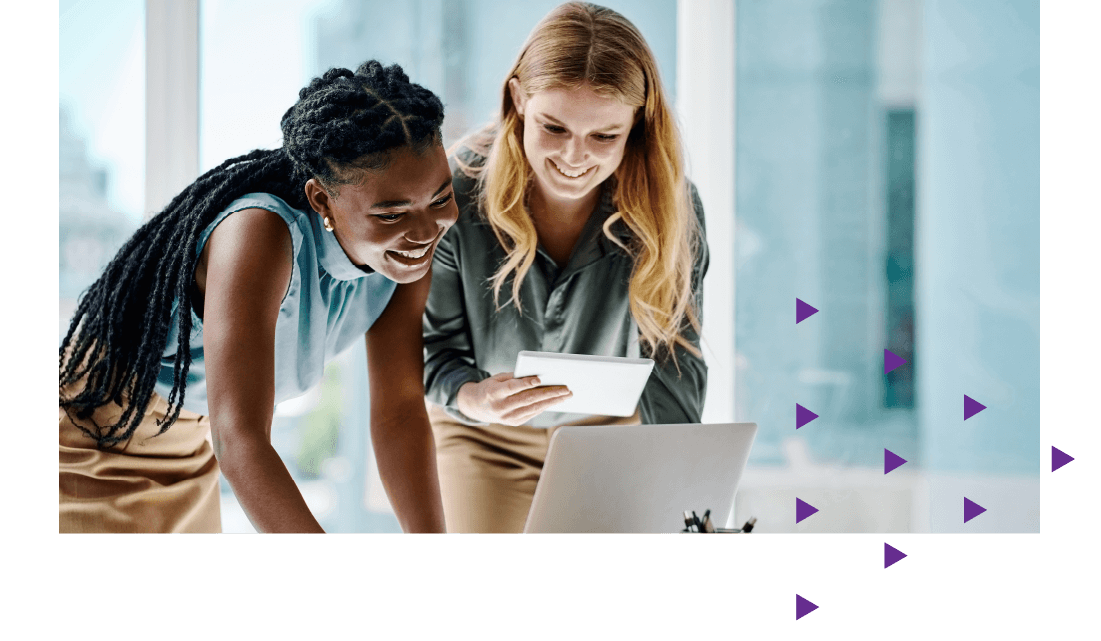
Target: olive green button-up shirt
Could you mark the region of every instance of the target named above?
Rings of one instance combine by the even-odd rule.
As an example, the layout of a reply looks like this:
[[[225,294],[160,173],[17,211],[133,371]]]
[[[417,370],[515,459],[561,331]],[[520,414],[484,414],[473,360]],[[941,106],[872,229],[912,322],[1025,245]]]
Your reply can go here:
[[[611,178],[604,183],[600,200],[582,232],[567,264],[561,267],[539,246],[536,259],[521,285],[522,316],[511,301],[511,279],[500,290],[501,310],[495,307],[490,279],[505,259],[505,253],[479,209],[475,180],[455,169],[453,184],[460,214],[457,222],[440,240],[433,259],[432,282],[424,317],[425,387],[428,400],[444,407],[448,414],[467,425],[483,425],[459,412],[456,400],[459,388],[467,382],[477,382],[498,373],[513,371],[518,353],[523,350],[622,357],[653,357],[645,347],[640,348],[637,329],[628,307],[628,285],[634,261],[603,234],[602,225],[613,212]],[[699,423],[706,391],[707,368],[702,359],[677,346],[677,365],[669,358],[655,358],[655,366],[643,392],[638,407],[643,424]],[[693,284],[698,310],[702,310],[702,284],[708,265],[708,251],[703,231],[703,209],[694,185],[690,195],[701,226],[700,250],[694,267]],[[536,427],[550,427],[579,419],[582,415],[547,411],[526,423]],[[699,349],[699,336],[689,327],[683,334]],[[611,228],[624,240],[629,232],[621,222]]]

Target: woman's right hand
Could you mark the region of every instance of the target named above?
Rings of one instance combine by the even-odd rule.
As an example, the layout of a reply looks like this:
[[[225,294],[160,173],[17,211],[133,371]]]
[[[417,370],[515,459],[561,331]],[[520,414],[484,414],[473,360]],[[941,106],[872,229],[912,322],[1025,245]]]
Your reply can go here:
[[[496,375],[479,382],[468,382],[460,387],[457,397],[458,408],[461,413],[478,421],[515,426],[521,425],[549,408],[573,395],[565,385],[541,386],[537,376],[515,378],[511,372]]]

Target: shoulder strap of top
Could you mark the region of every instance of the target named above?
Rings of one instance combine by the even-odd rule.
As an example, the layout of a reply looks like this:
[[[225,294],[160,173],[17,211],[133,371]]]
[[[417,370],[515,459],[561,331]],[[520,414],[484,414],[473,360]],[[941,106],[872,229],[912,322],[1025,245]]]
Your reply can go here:
[[[293,255],[296,259],[302,246],[303,234],[300,224],[305,222],[305,213],[291,207],[284,201],[276,196],[266,193],[254,192],[242,196],[231,202],[229,206],[217,215],[198,237],[195,250],[197,256],[201,254],[211,234],[217,226],[232,214],[247,209],[262,209],[279,215],[287,225],[292,237]]]

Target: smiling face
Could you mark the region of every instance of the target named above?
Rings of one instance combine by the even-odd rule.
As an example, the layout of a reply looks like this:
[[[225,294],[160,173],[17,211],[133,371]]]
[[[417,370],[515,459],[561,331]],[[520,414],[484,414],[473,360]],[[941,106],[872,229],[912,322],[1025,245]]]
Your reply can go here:
[[[366,265],[397,283],[412,283],[428,273],[437,242],[458,217],[452,186],[450,169],[442,145],[434,145],[422,154],[406,146],[391,152],[388,166],[382,170],[369,170],[359,183],[340,185],[335,196],[330,196],[315,178],[306,183],[306,193],[313,209],[330,220],[336,238],[351,261],[357,265]]]
[[[613,97],[597,94],[587,83],[574,88],[561,88],[539,91],[529,96],[524,95],[518,80],[514,78],[508,82],[512,100],[523,122],[523,149],[535,176],[535,186],[545,200],[569,202],[582,200],[591,195],[600,184],[615,172],[623,158],[627,137],[634,122],[635,108]]]

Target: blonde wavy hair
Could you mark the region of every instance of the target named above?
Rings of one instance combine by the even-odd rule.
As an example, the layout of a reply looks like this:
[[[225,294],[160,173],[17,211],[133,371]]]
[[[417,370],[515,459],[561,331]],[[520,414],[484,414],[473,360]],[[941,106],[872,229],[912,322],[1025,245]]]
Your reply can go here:
[[[676,344],[699,356],[699,350],[682,335],[686,322],[699,334],[700,324],[692,286],[692,272],[700,237],[699,225],[691,204],[684,175],[680,136],[661,83],[655,58],[638,29],[618,12],[588,3],[570,2],[556,8],[534,27],[503,85],[501,110],[494,122],[455,144],[451,150],[461,171],[479,181],[482,210],[508,257],[491,280],[496,304],[505,281],[512,275],[512,302],[520,309],[520,284],[535,260],[538,242],[536,228],[525,206],[534,176],[523,149],[523,124],[514,105],[508,83],[514,76],[527,97],[543,90],[578,87],[587,83],[596,94],[613,97],[637,109],[635,123],[628,136],[623,160],[615,172],[614,213],[603,225],[604,235],[631,255],[634,262],[629,284],[629,308],[640,332],[640,343],[646,343],[655,355],[664,349],[675,357]],[[468,164],[454,152],[464,147],[486,159],[481,165]],[[630,230],[631,241],[625,246],[610,229],[619,220]]]

